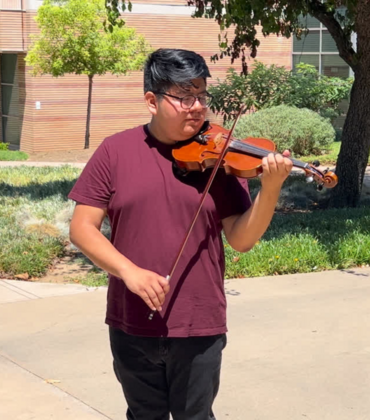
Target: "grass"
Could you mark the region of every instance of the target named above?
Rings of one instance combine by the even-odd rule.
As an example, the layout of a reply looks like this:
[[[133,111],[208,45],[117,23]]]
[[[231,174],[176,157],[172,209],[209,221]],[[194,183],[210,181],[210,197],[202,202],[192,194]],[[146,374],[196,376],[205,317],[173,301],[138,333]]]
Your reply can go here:
[[[318,160],[322,166],[332,166],[336,164],[340,149],[341,143],[339,142],[333,142],[330,149],[325,154],[317,156],[318,155],[310,155],[302,157],[299,157],[299,160],[306,162],[311,163]],[[369,154],[368,165],[370,165],[370,156]]]
[[[369,208],[365,206],[357,209],[342,209],[320,210],[312,212],[289,214],[284,213],[276,214],[268,230],[261,241],[249,252],[244,254],[237,253],[226,244],[225,250],[226,260],[226,278],[249,277],[283,274],[302,273],[335,269],[342,269],[357,266],[365,266],[370,264],[370,219]]]
[[[28,159],[28,154],[24,153],[26,152],[16,151],[4,150],[0,150],[0,161],[23,161]]]
[[[106,286],[108,283],[108,278],[107,273],[104,272],[96,268],[94,268],[84,275],[77,276],[71,277],[68,279],[72,282],[82,284],[89,287],[95,287]]]
[[[333,142],[330,149],[324,154],[319,156],[315,155],[310,155],[298,158],[302,161],[306,162],[311,163],[318,160],[322,166],[331,165],[335,165],[339,154],[341,143],[339,142]]]
[[[362,207],[355,209],[340,209],[324,210],[328,196],[328,191],[317,192],[314,184],[305,184],[303,176],[293,175],[285,182],[277,207],[277,211],[267,232],[258,244],[247,254],[236,253],[225,243],[226,271],[226,278],[249,277],[339,269],[370,264],[370,213],[366,195],[362,201]],[[66,198],[82,170],[65,166],[58,168],[45,167],[41,168],[30,167],[0,168],[0,275],[10,278],[18,274],[27,273],[30,278],[43,276],[57,259],[66,254],[70,218],[75,204]],[[94,267],[84,276],[78,275],[68,280],[91,286],[107,285],[107,274]],[[256,195],[260,185],[258,178],[249,181],[252,198]],[[81,260],[81,265],[87,262]]]
[[[0,275],[10,277],[20,274],[27,273],[30,278],[42,276],[58,257],[63,256],[68,238],[68,226],[73,207],[72,203],[67,200],[67,195],[72,186],[79,175],[80,170],[71,167],[53,168],[36,168],[26,167],[8,168],[0,168]]]

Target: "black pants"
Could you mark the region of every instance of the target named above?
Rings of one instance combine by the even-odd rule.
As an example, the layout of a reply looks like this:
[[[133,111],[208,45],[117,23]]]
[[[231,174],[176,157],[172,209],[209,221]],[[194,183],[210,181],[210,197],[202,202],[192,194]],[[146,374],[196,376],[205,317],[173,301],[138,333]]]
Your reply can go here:
[[[113,367],[118,380],[121,384],[128,405],[127,420],[168,420],[170,412],[174,420],[214,420],[212,405],[219,388],[222,349],[226,346],[226,334],[216,336],[181,338],[162,338],[142,337],[129,335],[120,330],[110,328],[110,340],[113,357]]]

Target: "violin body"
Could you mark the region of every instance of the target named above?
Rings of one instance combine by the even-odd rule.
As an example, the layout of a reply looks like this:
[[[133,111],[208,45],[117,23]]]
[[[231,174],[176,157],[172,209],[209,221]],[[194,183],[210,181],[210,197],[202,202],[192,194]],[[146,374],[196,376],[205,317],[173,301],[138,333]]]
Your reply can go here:
[[[188,141],[178,143],[174,148],[172,153],[178,167],[184,172],[193,171],[202,171],[215,166],[224,149],[225,142],[229,141],[228,147],[220,165],[227,173],[243,178],[254,178],[262,173],[262,158],[266,156],[270,153],[276,154],[276,146],[274,142],[268,139],[262,138],[254,138],[250,137],[242,140],[232,138],[228,140],[229,130],[226,129],[216,124],[206,122],[203,129],[193,138]],[[294,166],[304,170],[309,178],[316,181],[321,187],[333,188],[337,183],[337,176],[332,171],[326,171],[322,172],[310,164],[291,158]]]
[[[193,140],[187,144],[181,145],[173,150],[173,156],[179,168],[189,171],[202,171],[214,166],[221,153],[228,134],[228,130],[216,124],[212,124],[210,129],[201,134],[205,142],[197,140]],[[252,178],[258,176],[262,171],[262,162],[260,158],[234,151],[227,150],[223,160],[222,166],[228,174],[243,178]],[[240,141],[244,143],[262,148],[270,152],[276,152],[276,145],[270,140],[262,138],[248,138]]]

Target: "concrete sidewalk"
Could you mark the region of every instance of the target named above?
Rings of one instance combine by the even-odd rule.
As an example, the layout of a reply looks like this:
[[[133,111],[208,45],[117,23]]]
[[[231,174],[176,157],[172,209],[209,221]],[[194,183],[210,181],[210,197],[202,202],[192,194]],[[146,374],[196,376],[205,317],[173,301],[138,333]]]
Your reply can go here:
[[[22,166],[35,167],[59,167],[68,165],[69,166],[80,168],[84,168],[86,164],[87,163],[77,162],[44,162],[24,161],[0,161],[0,167],[18,167]]]
[[[221,389],[215,405],[217,420],[250,420],[368,420],[370,411],[369,391],[370,383],[370,268],[309,274],[229,280],[225,286],[228,302],[229,334],[224,356]],[[112,370],[107,328],[104,323],[106,288],[95,289],[77,285],[59,285],[2,280],[0,286],[0,420],[72,420],[109,419],[116,420],[125,418],[125,404]]]
[[[95,291],[98,289],[106,289],[105,287],[97,288],[71,284],[56,284],[48,283],[12,280],[0,280],[0,304],[20,301],[41,299],[44,298],[56,296],[64,296],[74,294],[83,293],[87,291]]]

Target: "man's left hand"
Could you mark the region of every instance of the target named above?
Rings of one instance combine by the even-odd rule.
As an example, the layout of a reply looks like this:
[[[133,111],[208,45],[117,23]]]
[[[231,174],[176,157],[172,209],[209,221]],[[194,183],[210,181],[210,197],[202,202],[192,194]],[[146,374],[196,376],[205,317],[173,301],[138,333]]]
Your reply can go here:
[[[287,177],[288,177],[292,169],[293,165],[292,161],[289,159],[290,153],[287,149],[281,154],[275,154],[271,153],[266,157],[262,158],[262,164],[263,172],[261,176],[261,183],[264,188],[274,189],[279,190]]]

